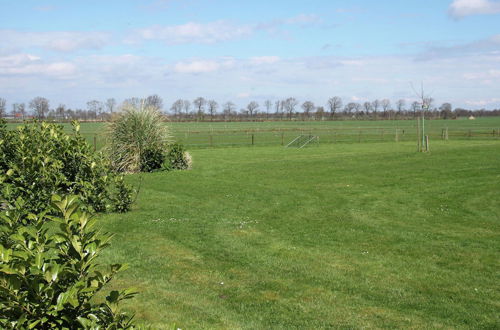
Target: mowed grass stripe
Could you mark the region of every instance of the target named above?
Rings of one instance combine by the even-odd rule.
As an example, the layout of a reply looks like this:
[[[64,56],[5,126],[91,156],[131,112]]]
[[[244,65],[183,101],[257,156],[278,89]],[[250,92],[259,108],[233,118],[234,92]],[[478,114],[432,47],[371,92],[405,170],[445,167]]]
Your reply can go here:
[[[332,145],[297,150],[274,147],[193,150],[194,170],[179,172],[144,174],[141,192],[132,212],[122,215],[103,215],[103,228],[118,233],[102,262],[128,262],[132,267],[120,276],[116,287],[135,285],[143,292],[126,306],[136,312],[139,319],[156,327],[165,327],[174,323],[181,328],[314,328],[347,327],[494,328],[499,326],[499,269],[500,197],[498,183],[500,171],[499,143],[494,141],[450,141],[435,143],[430,154],[415,153],[413,143]],[[138,183],[139,175],[129,179]]]

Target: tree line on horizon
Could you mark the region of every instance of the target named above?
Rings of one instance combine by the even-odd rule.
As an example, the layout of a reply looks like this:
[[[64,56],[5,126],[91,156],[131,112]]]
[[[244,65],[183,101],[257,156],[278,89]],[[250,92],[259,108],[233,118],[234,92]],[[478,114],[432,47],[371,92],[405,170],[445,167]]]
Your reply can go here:
[[[109,98],[104,102],[96,100],[88,101],[86,109],[71,109],[60,103],[56,108],[50,108],[50,101],[43,97],[34,97],[28,104],[22,103],[13,103],[9,113],[6,99],[0,97],[0,118],[7,117],[20,120],[31,118],[65,121],[65,120],[102,121],[109,120],[113,113],[119,111],[124,104],[131,104],[138,107],[142,105],[158,109],[174,121],[225,121],[270,120],[330,120],[353,119],[361,120],[380,119],[412,119],[421,115],[423,109],[425,118],[434,119],[449,119],[472,116],[478,117],[489,116],[500,116],[500,109],[486,110],[487,109],[476,110],[457,108],[453,109],[451,103],[446,102],[437,107],[431,97],[424,100],[426,105],[424,110],[421,102],[415,101],[409,104],[404,99],[400,99],[393,103],[388,99],[376,99],[372,101],[358,102],[344,102],[341,97],[335,96],[328,99],[325,105],[317,106],[314,102],[307,100],[301,103],[294,97],[274,101],[270,100],[264,101],[262,105],[255,101],[251,101],[243,108],[238,109],[235,103],[230,101],[220,104],[214,100],[198,97],[193,100],[179,99],[173,102],[168,109],[164,109],[163,99],[157,95],[151,95],[145,98],[134,97],[124,100],[120,106],[114,98]]]

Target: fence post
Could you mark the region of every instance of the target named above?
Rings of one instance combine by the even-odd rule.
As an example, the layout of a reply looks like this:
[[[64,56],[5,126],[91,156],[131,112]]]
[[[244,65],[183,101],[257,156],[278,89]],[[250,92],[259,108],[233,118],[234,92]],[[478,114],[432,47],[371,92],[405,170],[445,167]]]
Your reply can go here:
[[[427,152],[430,151],[429,141],[429,137],[427,134],[425,137],[426,144],[425,147]]]
[[[281,132],[281,145],[284,146],[284,132]]]
[[[254,135],[252,132],[251,137],[251,143],[253,147],[254,144]]]
[[[96,151],[97,147],[97,135],[95,134],[93,139],[94,145],[94,151]]]
[[[421,141],[420,134],[421,134],[420,129],[420,122],[417,117],[416,123],[417,137],[417,152],[422,152],[423,149],[421,145]]]

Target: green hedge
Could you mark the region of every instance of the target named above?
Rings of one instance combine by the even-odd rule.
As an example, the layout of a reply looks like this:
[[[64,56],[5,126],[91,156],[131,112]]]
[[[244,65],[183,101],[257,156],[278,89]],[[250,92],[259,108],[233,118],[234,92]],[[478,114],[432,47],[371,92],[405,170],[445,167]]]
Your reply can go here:
[[[12,204],[20,197],[25,203],[24,211],[36,213],[41,212],[50,202],[51,196],[55,194],[66,195],[78,195],[87,209],[91,211],[101,212],[109,210],[124,211],[129,209],[131,201],[131,189],[123,183],[123,178],[112,171],[108,162],[101,153],[96,153],[80,134],[78,122],[73,123],[73,134],[66,134],[61,125],[33,122],[19,127],[15,130],[7,130],[4,123],[0,123],[0,193],[3,205]]]

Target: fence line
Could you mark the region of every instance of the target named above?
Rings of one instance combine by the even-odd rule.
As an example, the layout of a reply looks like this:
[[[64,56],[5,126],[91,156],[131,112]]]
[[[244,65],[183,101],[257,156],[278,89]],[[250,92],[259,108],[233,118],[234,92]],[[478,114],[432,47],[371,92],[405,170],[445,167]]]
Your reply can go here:
[[[296,128],[274,129],[216,130],[187,130],[174,132],[174,139],[189,147],[208,147],[278,145],[284,146],[299,135],[311,135],[318,136],[320,144],[386,142],[394,143],[416,141],[417,137],[416,131],[411,127],[400,128],[376,127],[364,128],[357,127],[353,128]],[[433,128],[425,133],[433,140],[445,140],[496,139],[500,140],[500,128],[476,128]],[[104,135],[100,133],[82,133],[95,149],[100,149],[105,143]]]
[[[377,127],[373,128],[346,128],[324,129],[283,129],[261,130],[256,129],[248,130],[212,131],[208,132],[198,131],[183,132],[182,134],[177,134],[179,140],[187,146],[198,147],[233,146],[246,145],[250,146],[263,145],[284,145],[298,135],[305,134],[319,136],[321,144],[330,143],[355,143],[378,142],[396,142],[414,141],[417,137],[413,129],[407,128],[390,128]],[[472,129],[464,128],[457,128],[453,129],[445,128],[438,128],[426,132],[430,139],[435,140],[487,139],[500,139],[500,128],[476,128]]]

